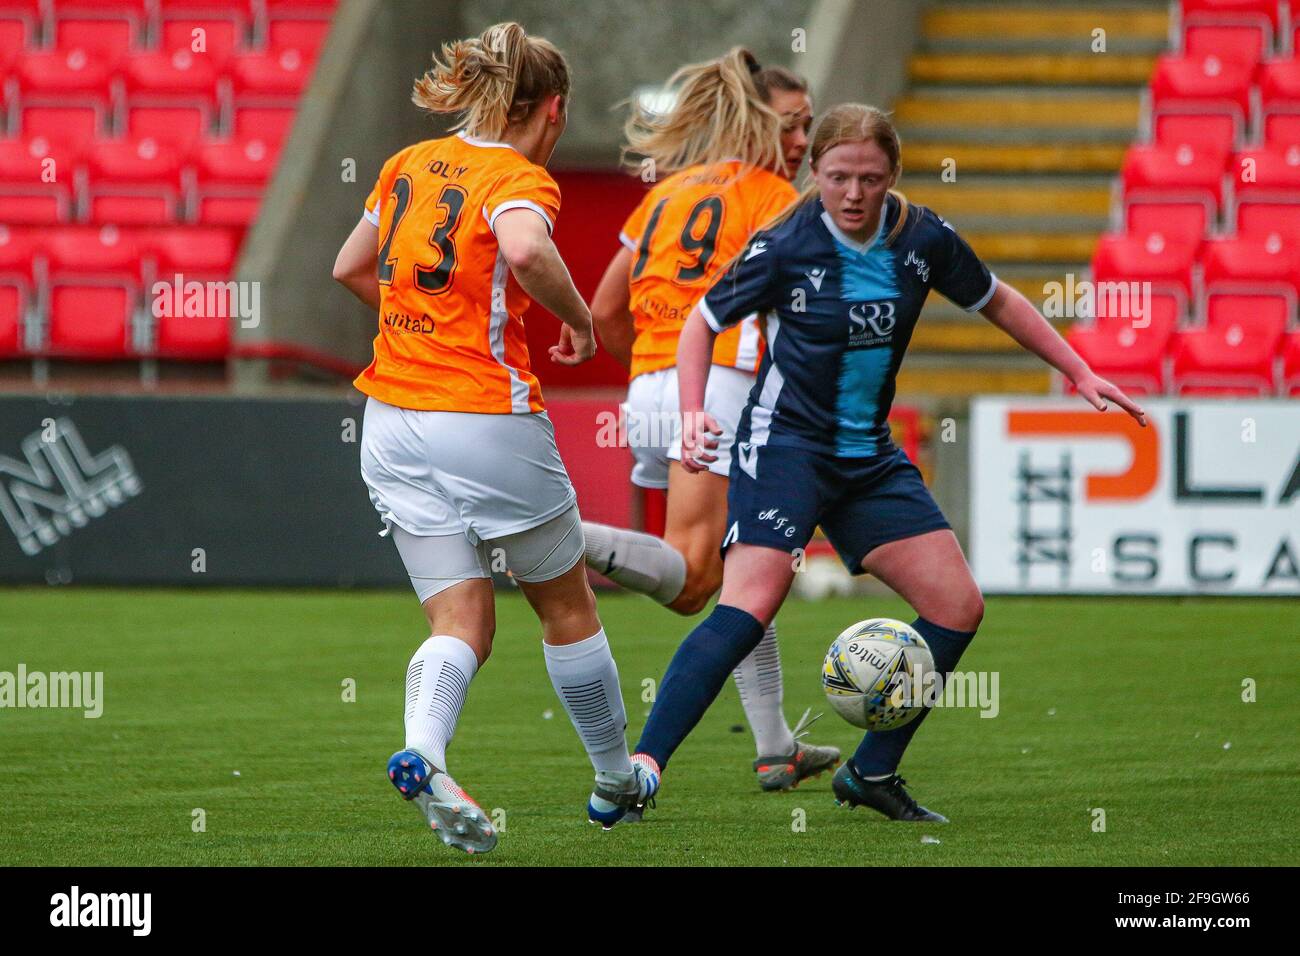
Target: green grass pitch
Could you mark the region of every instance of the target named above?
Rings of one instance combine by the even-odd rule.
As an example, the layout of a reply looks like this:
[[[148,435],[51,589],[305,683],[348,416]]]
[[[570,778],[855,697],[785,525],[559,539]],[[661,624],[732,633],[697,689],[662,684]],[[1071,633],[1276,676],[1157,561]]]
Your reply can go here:
[[[518,594],[501,596],[495,654],[474,682],[450,756],[451,771],[488,810],[504,810],[505,826],[496,852],[472,859],[441,846],[383,776],[386,758],[402,744],[401,711],[405,663],[424,635],[421,612],[407,592],[88,590],[0,590],[0,671],[104,671],[104,713],[96,720],[68,710],[0,709],[0,858],[9,864],[148,865],[268,864],[469,866],[602,864],[819,865],[1259,865],[1300,863],[1296,783],[1300,751],[1300,658],[1295,607],[1270,600],[990,599],[984,625],[961,667],[1000,673],[1000,714],[989,720],[973,709],[938,711],[917,736],[901,768],[915,796],[955,821],[947,826],[895,824],[864,810],[849,813],[833,805],[828,774],[784,795],[759,793],[750,766],[754,753],[734,686],[730,683],[669,767],[657,807],[643,824],[603,832],[583,820],[590,768],[545,675],[538,626]],[[819,685],[819,660],[835,633],[861,617],[912,617],[897,599],[859,598],[787,605],[779,619],[790,721],[806,707],[828,711],[810,738],[852,751],[859,734],[826,707]],[[627,699],[632,744],[644,722],[643,679],[657,680],[690,623],[632,595],[600,598]],[[1246,677],[1257,682],[1256,702],[1241,700]],[[1094,831],[1094,807],[1105,811],[1105,832]],[[356,702],[343,700],[348,678],[356,682]],[[195,833],[196,809],[202,809],[206,828]]]

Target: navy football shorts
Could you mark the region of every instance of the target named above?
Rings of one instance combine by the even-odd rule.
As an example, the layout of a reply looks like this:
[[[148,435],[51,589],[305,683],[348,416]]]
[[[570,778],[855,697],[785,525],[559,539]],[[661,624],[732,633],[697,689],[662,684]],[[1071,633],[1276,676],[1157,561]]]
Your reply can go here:
[[[900,448],[866,458],[844,458],[799,448],[765,445],[734,455],[730,473],[727,528],[722,553],[735,541],[793,552],[805,548],[819,524],[847,568],[854,574],[862,574],[862,558],[884,543],[951,527],[923,482],[920,472]]]

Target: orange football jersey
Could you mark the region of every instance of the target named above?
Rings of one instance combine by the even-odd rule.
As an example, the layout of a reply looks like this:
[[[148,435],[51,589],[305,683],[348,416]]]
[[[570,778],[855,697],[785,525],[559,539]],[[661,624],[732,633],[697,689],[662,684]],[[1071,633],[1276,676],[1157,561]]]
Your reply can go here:
[[[693,166],[673,174],[650,190],[623,226],[619,239],[634,253],[629,275],[630,307],[637,334],[633,345],[630,377],[675,366],[679,334],[692,308],[753,234],[798,197],[790,182],[774,173],[736,161]],[[716,338],[712,363],[756,372],[764,347],[756,317],[749,317]]]
[[[507,414],[540,412],[544,407],[539,383],[530,366],[522,315],[532,302],[510,273],[492,230],[497,216],[508,209],[529,208],[541,215],[552,230],[560,205],[560,192],[552,177],[509,145],[478,140],[463,134],[418,143],[394,155],[385,165],[366,203],[365,218],[379,227],[378,275],[381,288],[381,306],[373,362],[354,381],[358,390],[388,404],[413,409]]]

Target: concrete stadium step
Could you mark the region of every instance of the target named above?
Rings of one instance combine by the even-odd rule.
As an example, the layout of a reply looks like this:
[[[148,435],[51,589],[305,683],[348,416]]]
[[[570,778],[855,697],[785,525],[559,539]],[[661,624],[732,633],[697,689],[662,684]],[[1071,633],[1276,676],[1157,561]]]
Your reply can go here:
[[[945,321],[927,314],[917,323],[909,347],[909,354],[951,354],[955,353],[990,354],[1023,354],[1023,348],[1000,329],[994,326],[977,313],[973,316],[978,321]],[[1062,334],[1071,324],[1069,320],[1052,323]]]
[[[1066,174],[1112,174],[1119,169],[1132,136],[1132,132],[1123,132],[1110,143],[1088,143],[1056,141],[1017,143],[959,142],[947,136],[935,136],[913,139],[911,129],[903,130],[905,171],[914,169],[941,170],[946,160],[955,159],[958,177],[967,172],[1015,175],[1035,173]]]
[[[1139,87],[1148,81],[1154,69],[1155,55],[1046,53],[1008,53],[999,50],[986,53],[929,52],[915,55],[910,60],[910,77],[914,83],[961,83],[971,85],[1025,84],[1047,86],[1098,86]]]
[[[991,177],[961,176],[959,163],[955,182],[936,182],[937,177],[914,175],[905,177],[900,187],[909,200],[934,208],[947,218],[959,216],[1050,217],[1108,217],[1110,209],[1110,181],[1108,177],[1036,179],[1031,187],[1023,182]]]
[[[1017,262],[1068,263],[1090,260],[1097,242],[1097,231],[1051,233],[1047,232],[1007,232],[1001,231],[985,232],[963,229],[962,234],[978,255],[987,262],[1001,260]]]
[[[1136,131],[1139,118],[1140,100],[1136,92],[1098,92],[1092,89],[1075,91],[980,88],[976,90],[926,87],[912,89],[897,101],[894,112],[896,121],[906,128],[938,129],[964,127],[980,130],[985,141],[998,139],[1000,130],[1017,128],[1056,132],[1096,130],[1123,134],[1130,141]]]
[[[1022,362],[1019,356],[988,355],[939,356],[909,355],[898,375],[897,382],[897,401],[904,403],[911,395],[969,398],[982,394],[998,393],[1047,394],[1051,389],[1051,373],[1038,359],[1024,352]]]
[[[989,44],[1042,43],[1055,45],[1081,43],[1091,48],[1094,30],[1104,29],[1107,50],[1139,48],[1159,50],[1167,44],[1169,24],[1168,6],[1165,2],[1133,3],[1100,3],[1093,1],[1053,8],[1044,4],[982,3],[942,3],[931,6],[922,16],[921,35],[925,42],[947,42],[957,44]]]

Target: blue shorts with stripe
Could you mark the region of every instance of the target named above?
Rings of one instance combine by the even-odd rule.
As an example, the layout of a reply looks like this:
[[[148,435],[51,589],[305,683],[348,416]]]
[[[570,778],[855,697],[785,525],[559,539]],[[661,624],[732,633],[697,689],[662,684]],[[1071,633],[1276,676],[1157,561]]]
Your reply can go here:
[[[724,555],[731,543],[739,542],[793,552],[805,548],[819,524],[848,570],[860,575],[862,559],[881,544],[950,527],[914,464],[897,448],[875,456],[851,458],[782,445],[738,446],[733,459],[729,480],[727,532],[721,547]]]

